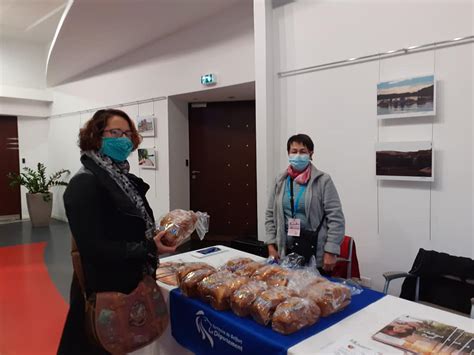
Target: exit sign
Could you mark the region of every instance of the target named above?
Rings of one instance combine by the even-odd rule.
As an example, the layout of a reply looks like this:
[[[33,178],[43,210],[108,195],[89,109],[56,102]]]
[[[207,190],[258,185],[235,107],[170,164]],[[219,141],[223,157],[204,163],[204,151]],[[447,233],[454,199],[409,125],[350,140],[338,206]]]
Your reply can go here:
[[[215,74],[207,74],[201,76],[201,84],[207,86],[214,85],[217,83]]]

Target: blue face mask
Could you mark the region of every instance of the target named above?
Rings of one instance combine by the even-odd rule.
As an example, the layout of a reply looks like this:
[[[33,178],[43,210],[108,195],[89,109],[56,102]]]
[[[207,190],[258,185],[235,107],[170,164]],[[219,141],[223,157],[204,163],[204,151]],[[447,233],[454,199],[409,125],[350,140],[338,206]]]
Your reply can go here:
[[[290,154],[289,157],[289,162],[293,169],[297,171],[302,171],[307,168],[310,162],[310,158],[309,154]]]
[[[126,160],[130,154],[133,148],[133,144],[129,138],[125,137],[116,138],[110,137],[102,137],[102,146],[100,150],[100,154],[101,153],[108,156],[115,161],[122,162]]]

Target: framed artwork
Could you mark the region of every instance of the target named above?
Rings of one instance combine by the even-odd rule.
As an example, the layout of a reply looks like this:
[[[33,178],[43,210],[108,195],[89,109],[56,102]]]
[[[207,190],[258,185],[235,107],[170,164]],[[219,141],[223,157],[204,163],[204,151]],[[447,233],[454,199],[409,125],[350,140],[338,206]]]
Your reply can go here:
[[[400,80],[381,82],[377,84],[377,117],[380,119],[399,118],[425,116],[436,116],[436,81],[434,75],[428,75]]]
[[[419,141],[415,142],[381,142],[376,144],[376,175],[378,180],[394,180],[417,181],[434,181],[433,170],[434,172],[434,156],[431,141]]]
[[[136,120],[136,126],[138,131],[141,136],[146,137],[154,137],[155,135],[155,116],[151,115],[152,116],[138,116]]]
[[[138,149],[138,153],[139,167],[142,169],[156,169],[157,167],[157,157],[156,151],[152,148],[140,148]]]

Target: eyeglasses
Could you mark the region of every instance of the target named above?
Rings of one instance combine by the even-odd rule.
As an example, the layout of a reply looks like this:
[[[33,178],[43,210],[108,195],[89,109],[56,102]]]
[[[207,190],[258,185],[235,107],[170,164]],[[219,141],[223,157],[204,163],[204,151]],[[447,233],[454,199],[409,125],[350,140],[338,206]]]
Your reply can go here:
[[[133,134],[134,133],[130,130],[124,131],[120,129],[111,129],[109,130],[104,130],[104,132],[106,132],[110,133],[111,136],[115,138],[119,138],[125,135],[126,136],[129,138],[132,138]]]

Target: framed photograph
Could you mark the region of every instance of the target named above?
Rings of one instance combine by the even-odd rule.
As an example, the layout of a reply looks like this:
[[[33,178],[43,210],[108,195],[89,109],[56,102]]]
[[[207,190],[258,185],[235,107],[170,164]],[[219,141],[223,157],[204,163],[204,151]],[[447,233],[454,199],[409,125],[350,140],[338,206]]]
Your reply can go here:
[[[156,151],[152,148],[138,148],[138,153],[139,167],[143,169],[156,169],[157,167],[157,162]]]
[[[151,115],[152,116],[138,116],[136,120],[136,126],[138,131],[141,136],[146,137],[154,137],[155,135],[155,116]]]
[[[382,142],[376,144],[376,175],[378,180],[394,180],[417,181],[434,181],[433,170],[434,172],[434,156],[431,141],[421,141],[417,142]]]
[[[377,118],[382,119],[399,118],[425,116],[436,116],[436,83],[434,75],[428,75],[400,80],[381,82],[377,84]]]

